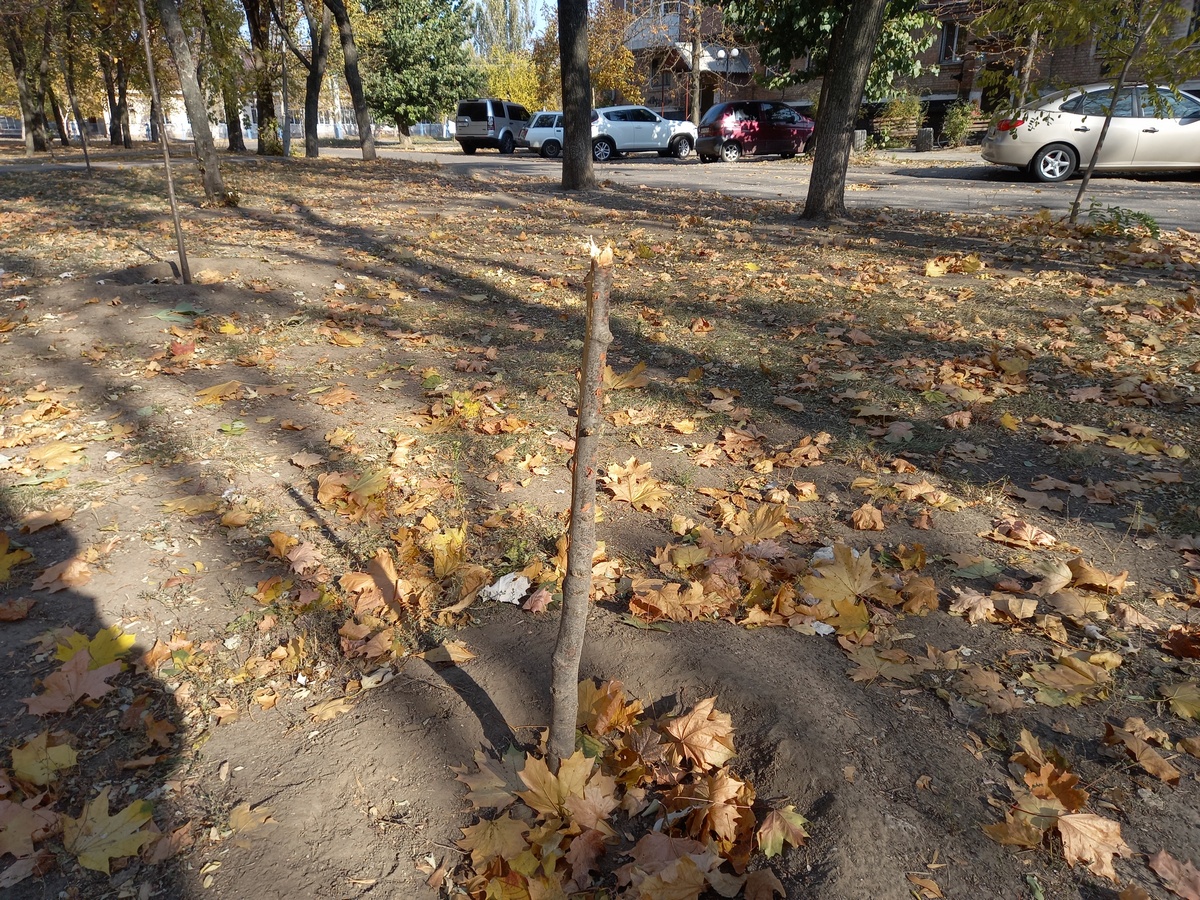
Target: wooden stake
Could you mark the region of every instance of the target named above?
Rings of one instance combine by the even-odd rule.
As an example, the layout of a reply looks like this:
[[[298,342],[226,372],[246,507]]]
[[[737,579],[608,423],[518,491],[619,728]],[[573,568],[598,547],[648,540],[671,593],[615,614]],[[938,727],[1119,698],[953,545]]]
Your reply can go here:
[[[166,179],[175,232],[182,279],[184,284],[192,284],[192,279],[187,258],[179,211],[174,188],[168,141],[165,124],[165,115],[157,84],[149,37],[148,23],[143,0],[138,0],[138,8],[148,75],[154,105],[158,111],[159,139],[163,154]]]
[[[551,673],[551,720],[548,747],[549,765],[554,769],[574,752],[577,715],[579,670],[591,593],[593,560],[596,546],[595,512],[597,463],[606,350],[613,340],[609,325],[613,256],[611,248],[599,249],[593,245],[591,268],[587,281],[588,291],[586,329],[584,344],[572,478],[571,512],[568,533],[567,571],[563,588],[563,602]]]

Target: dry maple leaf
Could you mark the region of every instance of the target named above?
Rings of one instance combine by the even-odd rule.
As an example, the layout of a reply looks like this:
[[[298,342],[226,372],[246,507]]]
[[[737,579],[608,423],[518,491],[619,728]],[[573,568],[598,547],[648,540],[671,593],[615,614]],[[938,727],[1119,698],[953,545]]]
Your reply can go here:
[[[48,745],[49,733],[45,731],[19,747],[14,747],[12,751],[13,775],[22,781],[41,786],[49,785],[56,780],[60,771],[71,768],[76,764],[77,752],[67,744]]]
[[[492,758],[480,750],[476,750],[474,756],[478,771],[471,773],[466,766],[450,768],[456,773],[456,779],[468,786],[467,801],[476,807],[503,810],[515,802],[517,794],[522,785],[519,774],[526,761],[525,755],[510,744],[498,760]]]
[[[763,821],[757,832],[757,845],[768,859],[780,854],[786,845],[801,847],[809,836],[804,827],[809,822],[796,811],[794,805],[788,805],[782,809],[772,810]]]
[[[851,600],[870,593],[882,584],[882,580],[875,571],[869,553],[858,554],[846,545],[838,544],[833,547],[833,562],[819,565],[815,574],[803,577],[802,584],[805,590],[819,600],[831,602]]]
[[[64,849],[76,856],[81,866],[109,874],[111,859],[135,855],[143,844],[153,839],[154,833],[141,828],[151,819],[152,807],[149,801],[139,800],[133,802],[115,816],[108,816],[109,787],[105,787],[97,797],[85,804],[79,819],[63,816],[62,821]]]
[[[750,872],[746,878],[744,900],[773,900],[777,897],[786,898],[786,890],[775,874],[768,867]]]
[[[1160,695],[1168,702],[1173,712],[1183,718],[1189,718],[1195,720],[1200,720],[1200,684],[1196,681],[1186,681],[1170,685],[1160,685],[1159,690]]]
[[[1107,594],[1119,594],[1123,591],[1129,576],[1129,572],[1125,570],[1115,575],[1107,573],[1087,563],[1081,556],[1067,563],[1072,574],[1075,586]]]
[[[4,601],[0,601],[0,622],[5,621],[11,622],[25,620],[36,601],[32,598],[24,597]]]
[[[513,819],[507,811],[500,816],[490,820],[483,820],[474,825],[463,828],[463,837],[456,843],[460,849],[470,852],[473,866],[478,871],[482,871],[490,861],[496,858],[511,860],[520,855],[529,846],[525,836],[529,833],[529,828],[524,823]]]
[[[885,529],[881,511],[868,501],[852,512],[850,518],[853,528],[857,530],[864,530],[881,531]]]
[[[1200,900],[1200,873],[1190,861],[1178,861],[1163,849],[1149,857],[1148,862],[1150,867],[1168,889],[1185,900]]]
[[[1087,863],[1090,871],[1113,882],[1118,881],[1112,863],[1114,856],[1132,856],[1132,849],[1121,839],[1120,824],[1092,813],[1081,812],[1059,816],[1056,824],[1063,841],[1064,857],[1068,864]]]
[[[62,522],[74,515],[75,509],[61,504],[46,511],[31,512],[21,519],[21,532],[26,533],[34,533],[45,528]]]
[[[576,751],[571,757],[561,763],[557,773],[551,772],[544,761],[532,756],[527,759],[525,767],[520,773],[520,778],[529,789],[519,793],[520,798],[532,809],[548,817],[565,817],[567,812],[566,801],[568,797],[582,797],[586,783],[597,761],[585,756],[581,751]]]
[[[90,656],[85,649],[73,655],[60,669],[43,679],[44,692],[40,695],[22,699],[31,715],[45,715],[52,712],[66,712],[77,700],[87,697],[97,698],[112,690],[113,686],[106,683],[106,679],[114,676],[121,671],[121,662],[112,662],[89,672]]]
[[[1106,722],[1106,732],[1104,740],[1107,745],[1123,744],[1128,755],[1150,774],[1171,785],[1178,785],[1182,773],[1164,758],[1142,738],[1122,728],[1117,728]]]
[[[949,609],[950,614],[965,616],[971,625],[975,625],[985,621],[992,617],[995,611],[995,604],[991,595],[984,595],[970,588],[959,588],[955,586],[951,589],[957,594],[957,598],[951,602]]]
[[[11,576],[11,569],[34,558],[32,554],[21,548],[10,549],[10,539],[8,533],[0,529],[0,583],[8,581]]]
[[[663,729],[672,742],[672,749],[677,760],[687,760],[703,770],[721,766],[735,755],[733,745],[732,720],[730,715],[714,709],[716,697],[710,697],[698,702],[690,711],[666,724]]]
[[[644,387],[649,384],[649,378],[643,374],[647,367],[644,362],[639,362],[628,373],[618,374],[609,366],[605,366],[603,374],[603,389],[611,391],[639,388]]]

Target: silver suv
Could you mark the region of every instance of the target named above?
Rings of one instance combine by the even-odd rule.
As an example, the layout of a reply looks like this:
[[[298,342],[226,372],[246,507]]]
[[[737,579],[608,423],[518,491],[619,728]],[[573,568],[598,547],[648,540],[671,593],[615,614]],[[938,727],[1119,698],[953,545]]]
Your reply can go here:
[[[460,100],[456,115],[456,138],[465,154],[472,154],[481,147],[497,148],[502,154],[511,154],[520,143],[519,135],[530,119],[529,113],[520,104],[495,99]]]

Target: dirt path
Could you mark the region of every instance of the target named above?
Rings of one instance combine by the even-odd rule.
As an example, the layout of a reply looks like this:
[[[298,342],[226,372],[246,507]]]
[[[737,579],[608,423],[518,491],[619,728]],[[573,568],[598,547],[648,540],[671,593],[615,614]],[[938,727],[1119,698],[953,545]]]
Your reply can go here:
[[[171,233],[154,170],[0,179],[0,546],[3,745],[0,772],[0,881],[13,897],[430,897],[471,881],[457,842],[479,815],[451,767],[469,767],[479,747],[534,749],[548,717],[547,671],[558,615],[472,598],[474,590],[512,572],[555,594],[561,577],[587,237],[614,242],[618,260],[601,539],[584,677],[620,681],[656,726],[711,696],[732,721],[733,774],[754,784],[756,817],[792,804],[809,822],[807,842],[749,866],[772,869],[790,898],[1183,897],[1185,879],[1149,868],[1151,853],[1200,863],[1200,795],[1195,689],[1200,642],[1200,515],[1195,458],[1200,357],[1196,237],[1070,234],[1052,223],[891,214],[810,230],[791,206],[612,188],[574,199],[543,179],[457,179],[432,166],[253,161],[235,172],[239,210],[188,210],[194,286],[174,283]],[[614,872],[659,813],[619,812],[590,897],[613,896]],[[1028,797],[1043,805],[1031,847],[1001,845],[981,830],[1022,814]],[[1121,831],[1065,850],[1054,823],[1098,816]],[[85,835],[105,790],[111,814],[131,809],[126,842]],[[27,749],[41,737],[79,754],[66,765],[33,766]],[[53,673],[73,664],[96,692],[87,697]],[[860,581],[842,595],[826,584],[854,568]],[[40,709],[66,691],[63,712]]]

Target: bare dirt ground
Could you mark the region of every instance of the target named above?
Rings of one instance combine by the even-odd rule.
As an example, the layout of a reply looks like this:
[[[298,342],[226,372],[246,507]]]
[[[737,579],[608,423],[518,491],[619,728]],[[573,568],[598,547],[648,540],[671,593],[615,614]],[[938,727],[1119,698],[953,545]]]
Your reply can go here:
[[[549,178],[454,179],[435,167],[396,162],[250,160],[227,168],[240,208],[200,209],[193,173],[181,173],[193,285],[179,284],[159,171],[0,174],[0,821],[0,883],[12,897],[431,897],[484,887],[456,842],[489,811],[454,776],[482,747],[535,752],[548,718],[548,665],[556,634],[589,240],[613,243],[617,258],[596,589],[582,676],[621,682],[649,723],[667,723],[709,696],[731,719],[735,777],[755,786],[754,816],[791,805],[808,820],[808,839],[748,868],[772,870],[789,898],[1194,898],[1200,857],[1200,596],[1198,242],[1186,232],[1155,237],[1122,220],[1082,233],[1048,221],[895,214],[809,227],[793,205],[611,187],[565,196]],[[632,803],[613,814],[605,864],[571,884],[576,896],[690,896],[617,885],[613,873],[647,830],[686,827]],[[513,572],[550,594],[545,612],[481,599],[477,589]],[[549,896],[518,885],[516,860],[499,854],[508,897]]]

